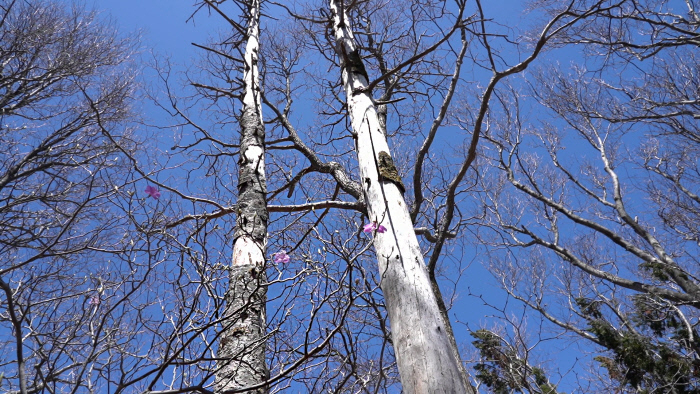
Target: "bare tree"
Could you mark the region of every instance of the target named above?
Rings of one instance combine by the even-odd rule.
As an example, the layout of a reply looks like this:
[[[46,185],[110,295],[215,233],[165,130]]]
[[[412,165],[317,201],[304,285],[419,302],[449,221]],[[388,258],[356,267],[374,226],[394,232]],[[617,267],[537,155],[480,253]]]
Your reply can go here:
[[[123,271],[122,253],[130,248],[125,232],[130,223],[110,201],[121,198],[131,199],[134,179],[130,177],[128,154],[136,152],[136,142],[127,126],[135,87],[130,66],[133,42],[118,36],[110,26],[98,20],[94,14],[79,7],[69,8],[58,2],[4,1],[0,13],[0,140],[3,147],[0,157],[0,254],[2,258],[0,265],[0,319],[2,338],[0,385],[9,392],[29,393],[64,388],[95,390],[106,386],[97,378],[111,354],[119,353],[119,347],[128,342],[134,331],[123,332],[117,328],[125,322],[105,305],[122,297],[116,289],[123,280],[137,280],[138,275]]]
[[[694,68],[682,63],[690,20],[669,25],[665,15],[637,18],[629,2],[577,1],[566,4],[533,3],[536,34],[503,33],[478,2],[424,2],[334,1],[318,4],[199,1],[193,19],[212,14],[225,26],[209,43],[195,43],[204,56],[185,73],[184,87],[178,85],[168,63],[156,58],[165,94],[158,103],[172,115],[175,144],[139,155],[129,137],[115,132],[128,112],[129,80],[124,78],[123,96],[108,94],[123,76],[120,61],[67,78],[64,85],[25,112],[4,112],[8,141],[22,122],[41,121],[43,128],[82,113],[87,119],[70,146],[57,139],[29,159],[67,153],[34,172],[46,174],[45,180],[12,184],[7,201],[47,188],[15,222],[9,212],[5,222],[21,236],[7,236],[17,246],[5,248],[6,261],[24,261],[1,273],[8,302],[5,315],[12,357],[3,355],[14,391],[96,390],[155,393],[276,391],[341,392],[473,392],[448,311],[458,290],[471,235],[489,225],[482,242],[509,291],[556,323],[613,350],[629,336],[601,335],[635,327],[634,314],[617,305],[614,295],[641,286],[647,329],[679,334],[677,355],[692,351],[684,331],[693,324],[694,274],[682,247],[666,247],[673,231],[689,244],[695,235],[694,149],[679,143],[646,144],[637,156],[614,150],[626,142],[626,124],[655,125],[654,141],[678,141],[695,138],[693,84],[675,81],[696,81]],[[552,78],[554,71],[530,78],[532,96],[560,117],[551,128],[524,127],[524,88],[517,79],[551,48],[581,42],[609,56],[600,69],[613,70],[621,59],[673,59],[659,54],[677,53],[676,73],[632,85],[612,84],[601,71],[594,83],[582,76]],[[509,389],[550,392],[557,389],[530,360],[531,349],[498,331],[478,331],[482,354],[476,379],[501,376]],[[636,162],[644,172],[664,180],[639,191],[658,203],[661,223],[647,227],[643,214],[636,221],[623,196],[624,217],[602,176],[620,179],[619,164]],[[598,220],[615,220],[620,236],[600,245],[618,247],[623,240],[635,256],[657,256],[644,263],[648,277],[620,282],[629,266],[613,274],[589,263],[606,252],[595,247]],[[634,35],[618,40],[584,39],[608,20],[655,25],[664,34],[683,24],[677,41],[641,48]],[[563,120],[608,161],[598,173],[591,165],[576,178],[561,153]],[[59,195],[51,188],[61,184],[91,192],[84,198],[63,199],[50,206],[54,215],[68,213],[68,220],[50,219],[58,241],[45,242],[46,224],[28,226],[30,216],[45,218],[47,211],[33,208]],[[543,303],[551,281],[562,277],[559,293],[578,308],[569,319],[554,316]],[[520,250],[545,250],[585,271],[567,270],[554,278],[549,261],[535,252],[526,263],[513,259]],[[539,144],[528,153],[549,155],[552,167],[519,149],[531,135]],[[121,158],[95,168],[102,148]],[[621,353],[604,361],[617,373],[626,362]],[[612,129],[625,131],[614,146],[605,137]],[[83,273],[88,262],[101,261],[102,272]],[[84,47],[86,59],[103,49],[103,43]],[[471,195],[481,197],[479,209],[470,214]],[[574,205],[588,197],[605,208]],[[565,187],[578,190],[570,210]],[[559,241],[572,234],[585,236],[564,245]],[[560,232],[556,225],[565,218],[574,222]],[[49,92],[39,83],[27,92]],[[90,348],[87,360],[73,355]],[[35,258],[27,250],[49,250]],[[654,228],[673,228],[657,237]],[[81,159],[88,146],[97,153]],[[16,86],[31,82],[22,74]],[[581,224],[593,233],[576,233]],[[602,325],[614,317],[624,323]],[[17,148],[31,140],[14,140]],[[231,135],[241,129],[240,143]],[[78,59],[51,55],[45,59]],[[7,152],[23,157],[19,148]]]
[[[265,169],[265,131],[262,116],[258,65],[259,59],[259,33],[260,1],[253,0],[241,4],[247,8],[246,42],[243,66],[243,106],[239,124],[241,128],[237,209],[237,232],[234,238],[233,258],[226,301],[227,305],[219,339],[219,348],[217,356],[221,365],[218,369],[215,392],[221,393],[241,388],[260,387],[249,392],[264,393],[269,391],[264,385],[269,376],[265,358],[266,298],[265,293],[266,272],[265,255],[269,215],[267,211]],[[280,254],[279,259],[290,259],[284,254]]]
[[[331,1],[330,6],[333,17],[333,28],[336,49],[343,72],[343,79],[353,134],[356,141],[360,173],[371,229],[374,235],[374,244],[378,258],[382,289],[387,303],[387,309],[392,326],[392,337],[404,392],[419,393],[425,392],[450,393],[466,392],[469,388],[460,368],[460,361],[453,351],[446,326],[450,323],[443,319],[432,288],[403,194],[406,190],[390,154],[386,137],[386,126],[381,124],[374,104],[370,94],[369,79],[356,45],[348,16],[341,2]]]
[[[298,150],[311,165],[284,175],[289,182],[279,191],[288,190],[290,197],[301,188],[309,190],[314,172],[329,173],[338,184],[336,191],[327,188],[323,202],[297,205],[296,209],[327,207],[353,207],[336,199],[340,190],[367,207],[366,227],[378,238],[390,239],[395,230],[382,209],[374,213],[370,208],[366,187],[378,187],[374,200],[380,205],[386,201],[382,186],[395,191],[391,196],[401,199],[406,189],[401,177],[407,167],[413,167],[413,203],[409,212],[410,221],[399,226],[402,241],[418,234],[423,235],[426,248],[430,253],[427,269],[428,287],[420,287],[420,294],[433,302],[431,310],[437,320],[428,319],[421,312],[422,320],[439,324],[445,335],[441,341],[430,341],[427,348],[445,345],[453,360],[460,359],[438,283],[439,261],[448,240],[455,239],[469,219],[461,217],[457,197],[467,189],[463,182],[475,159],[477,145],[487,118],[489,105],[497,85],[507,78],[523,71],[536,59],[553,39],[599,11],[599,4],[593,4],[580,16],[564,11],[549,19],[535,40],[531,54],[510,65],[501,63],[497,52],[491,46],[491,33],[485,27],[483,14],[478,6],[473,18],[462,18],[463,3],[455,3],[453,13],[438,5],[387,5],[370,2],[332,3],[330,10],[287,9],[299,22],[302,33],[294,37],[308,37],[306,46],[317,51],[342,70],[343,80],[325,77],[324,69],[298,59],[300,50],[281,45],[280,65],[273,78],[281,82],[267,85],[265,101],[289,137],[281,136],[280,143],[289,141],[293,145],[279,148]],[[460,88],[461,66],[468,47],[475,42],[481,42],[488,55],[484,66],[494,74],[479,97],[469,121],[471,136],[461,145],[464,161],[457,165],[433,162],[434,141],[445,129],[445,121],[451,108],[453,94]],[[313,90],[321,120],[296,127],[291,120],[295,101],[301,87]],[[361,174],[360,182],[349,180],[345,168],[354,168],[356,164],[337,153],[370,141],[359,126],[368,122],[374,112],[371,142],[360,148],[360,174],[364,165],[371,166],[375,178]],[[430,129],[423,134],[419,126],[429,112],[417,105],[401,107],[402,94],[415,102],[424,100],[439,109]],[[404,152],[416,151],[416,161],[404,166],[388,152],[387,138],[401,145]],[[459,386],[467,390],[466,374],[457,360]],[[380,265],[379,276],[382,285],[389,286],[388,271]],[[360,116],[351,107],[362,97],[369,112],[359,109]],[[397,313],[398,318],[416,324],[410,313]],[[396,326],[391,324],[391,343],[397,347]],[[310,75],[301,83],[294,80],[303,78],[294,66]],[[378,254],[379,259],[394,255],[384,251]],[[369,79],[371,71],[379,71],[376,80]],[[322,157],[334,157],[334,162],[326,163]],[[426,170],[426,161],[431,161],[433,169]],[[404,357],[409,364],[419,358]],[[457,50],[451,47],[456,41],[461,43]],[[414,251],[423,255],[416,242]],[[453,59],[455,68],[445,67]],[[303,133],[298,130],[309,127],[311,131]],[[414,294],[410,291],[396,291],[400,294]],[[350,33],[359,34],[362,38],[351,37]],[[345,97],[337,92],[344,87]],[[354,16],[342,16],[341,10]],[[405,200],[397,206],[407,206]]]
[[[482,209],[488,211],[492,232],[484,231],[481,239],[491,246],[491,264],[508,292],[562,330],[594,343],[600,353],[594,358],[602,372],[596,391],[692,393],[698,389],[697,319],[699,298],[697,216],[698,211],[697,80],[696,44],[698,21],[694,3],[687,2],[683,13],[667,2],[645,1],[606,2],[604,11],[562,41],[583,43],[584,62],[564,71],[552,64],[533,73],[528,91],[544,109],[523,117],[524,95],[514,88],[503,100],[490,132],[492,170],[488,170]],[[523,269],[535,274],[527,277],[520,274]]]

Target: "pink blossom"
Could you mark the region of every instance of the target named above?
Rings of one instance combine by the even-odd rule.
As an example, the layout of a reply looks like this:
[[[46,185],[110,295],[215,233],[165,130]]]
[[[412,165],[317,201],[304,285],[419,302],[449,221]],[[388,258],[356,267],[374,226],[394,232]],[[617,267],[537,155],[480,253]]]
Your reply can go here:
[[[383,233],[387,231],[386,227],[382,225],[377,225],[377,223],[376,222],[372,222],[367,224],[363,226],[363,231],[367,233],[372,233],[375,231],[378,233]]]
[[[148,185],[145,190],[145,193],[149,195],[151,197],[155,199],[158,199],[161,195],[161,194],[156,187],[149,185]]]
[[[91,305],[99,305],[100,303],[100,299],[98,295],[95,295],[91,297],[88,304]]]
[[[289,255],[287,255],[286,251],[283,250],[279,252],[274,254],[274,262],[277,263],[287,263],[291,260],[290,259]]]

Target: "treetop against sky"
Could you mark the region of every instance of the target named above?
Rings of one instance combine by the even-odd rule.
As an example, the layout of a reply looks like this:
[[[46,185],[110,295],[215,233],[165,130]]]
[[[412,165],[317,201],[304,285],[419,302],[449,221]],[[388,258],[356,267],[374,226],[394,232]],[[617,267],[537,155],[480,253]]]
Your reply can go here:
[[[700,369],[698,337],[700,223],[698,2],[647,0],[589,1],[307,1],[96,1],[88,4],[30,0],[4,2],[0,27],[0,221],[0,388],[11,393],[68,392],[231,393],[235,392],[462,393],[698,392]]]

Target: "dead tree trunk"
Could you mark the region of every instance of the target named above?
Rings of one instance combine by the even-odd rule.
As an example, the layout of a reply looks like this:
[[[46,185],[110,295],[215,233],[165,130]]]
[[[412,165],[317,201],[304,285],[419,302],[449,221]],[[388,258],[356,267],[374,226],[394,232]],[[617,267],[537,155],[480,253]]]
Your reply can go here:
[[[334,20],[335,49],[340,59],[347,103],[353,131],[356,135],[356,145],[363,189],[367,203],[370,220],[387,228],[386,232],[374,234],[374,246],[377,254],[381,283],[391,324],[392,338],[404,393],[410,394],[427,393],[467,393],[472,388],[466,387],[461,375],[458,361],[453,354],[446,328],[446,323],[440,313],[424,261],[403,196],[403,187],[394,167],[389,150],[386,137],[378,119],[376,109],[367,90],[368,78],[340,1],[329,0]]]
[[[243,108],[240,120],[241,132],[239,165],[237,227],[235,236],[229,288],[226,297],[227,303],[218,350],[219,367],[216,378],[215,391],[218,394],[233,390],[259,385],[268,379],[269,373],[265,360],[266,296],[265,252],[268,218],[266,199],[265,156],[264,144],[265,132],[262,118],[258,70],[259,30],[259,0],[250,0],[249,8],[246,49],[244,63],[244,87]],[[269,392],[265,386],[248,392],[262,394]]]

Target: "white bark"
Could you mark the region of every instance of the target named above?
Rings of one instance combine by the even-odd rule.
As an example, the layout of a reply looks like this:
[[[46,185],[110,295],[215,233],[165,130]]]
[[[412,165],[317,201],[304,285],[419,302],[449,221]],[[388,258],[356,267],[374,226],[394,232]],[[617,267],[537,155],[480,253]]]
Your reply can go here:
[[[395,183],[379,176],[378,164],[380,152],[390,153],[386,137],[377,116],[377,112],[368,92],[362,92],[368,85],[363,66],[359,64],[353,35],[347,23],[347,17],[336,0],[329,0],[333,14],[336,48],[342,67],[342,76],[353,130],[357,137],[356,144],[362,183],[371,220],[386,227],[387,232],[374,234],[374,244],[378,259],[381,284],[391,324],[392,338],[404,393],[465,393],[472,388],[464,386],[457,359],[453,355],[444,321],[440,313],[436,299],[431,287],[427,270],[403,195]]]
[[[265,360],[266,297],[265,252],[268,216],[266,201],[266,188],[264,150],[264,127],[262,118],[258,70],[259,0],[250,1],[244,71],[245,90],[241,120],[241,136],[239,166],[237,221],[229,288],[226,297],[227,304],[218,349],[219,367],[216,378],[215,389],[216,394],[253,386],[258,386],[270,377]],[[268,392],[267,387],[260,387],[248,393],[264,394]]]

